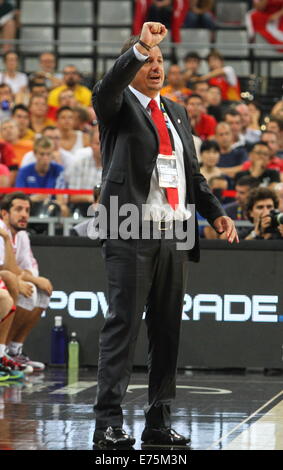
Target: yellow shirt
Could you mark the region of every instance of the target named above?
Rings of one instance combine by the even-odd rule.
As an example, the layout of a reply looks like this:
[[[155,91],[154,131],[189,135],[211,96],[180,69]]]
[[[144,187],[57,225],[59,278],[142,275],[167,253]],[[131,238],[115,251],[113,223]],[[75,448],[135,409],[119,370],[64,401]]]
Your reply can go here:
[[[74,90],[73,89],[75,98],[78,102],[80,104],[84,106],[90,106],[91,104],[91,99],[92,93],[87,87],[80,85],[76,85],[75,89]],[[48,99],[48,105],[50,106],[59,107],[59,96],[62,91],[68,89],[67,85],[62,85],[62,86],[54,88],[49,94]]]
[[[35,138],[35,133],[32,129],[28,128],[25,134],[21,139],[22,140],[32,140],[32,142]]]

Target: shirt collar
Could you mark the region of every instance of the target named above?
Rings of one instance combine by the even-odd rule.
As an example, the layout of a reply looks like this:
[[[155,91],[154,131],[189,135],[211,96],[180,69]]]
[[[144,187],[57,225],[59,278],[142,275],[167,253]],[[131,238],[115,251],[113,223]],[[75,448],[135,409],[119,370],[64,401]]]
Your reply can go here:
[[[147,108],[152,98],[151,98],[146,95],[145,95],[136,89],[129,85],[129,88],[131,91],[137,98],[145,109]],[[160,94],[158,94],[154,99],[157,103],[158,107],[160,108]]]

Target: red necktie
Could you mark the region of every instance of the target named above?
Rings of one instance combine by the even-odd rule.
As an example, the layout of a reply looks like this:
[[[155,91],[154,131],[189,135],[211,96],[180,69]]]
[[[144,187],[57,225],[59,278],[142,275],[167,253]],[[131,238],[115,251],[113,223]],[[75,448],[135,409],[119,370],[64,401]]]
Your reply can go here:
[[[159,108],[156,101],[153,98],[148,105],[151,111],[151,117],[155,124],[158,132],[159,138],[159,153],[165,155],[172,155],[172,147],[170,138],[169,134],[162,111]],[[166,190],[166,194],[168,202],[174,210],[179,203],[178,192],[178,188],[168,187]]]

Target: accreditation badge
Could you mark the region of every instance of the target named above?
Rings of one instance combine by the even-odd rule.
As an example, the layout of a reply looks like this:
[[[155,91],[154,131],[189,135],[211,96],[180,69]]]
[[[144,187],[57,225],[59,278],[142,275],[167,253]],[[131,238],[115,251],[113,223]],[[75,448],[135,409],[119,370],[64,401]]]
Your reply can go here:
[[[159,182],[159,186],[162,188],[167,188],[169,187],[174,188],[178,188],[178,182],[177,163],[176,156],[175,152],[172,152],[172,155],[167,155],[159,154],[157,158],[157,167]]]

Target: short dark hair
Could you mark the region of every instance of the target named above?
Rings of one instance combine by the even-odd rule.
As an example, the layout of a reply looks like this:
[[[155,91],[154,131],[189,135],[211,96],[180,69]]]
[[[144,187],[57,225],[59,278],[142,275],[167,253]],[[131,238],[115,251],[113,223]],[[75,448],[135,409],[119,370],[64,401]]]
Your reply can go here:
[[[73,108],[72,108],[69,106],[64,106],[60,107],[57,111],[56,115],[57,119],[60,115],[60,114],[66,110],[71,111],[73,114]]]
[[[14,54],[18,57],[16,58],[19,58],[19,56],[17,52],[13,50],[10,50],[6,51],[3,55],[3,59],[5,63],[6,61],[6,59],[9,54]]]
[[[189,61],[187,60],[193,59],[198,60],[200,63],[201,59],[200,55],[196,52],[192,51],[193,52],[189,52],[184,56],[183,61],[184,62]]]
[[[251,176],[246,175],[241,177],[236,181],[235,186],[249,186],[250,188],[254,188],[258,186],[259,185],[259,181],[255,178]]]
[[[233,108],[229,108],[229,109],[225,111],[224,116],[224,120],[225,120],[227,115],[237,116],[241,117],[241,115],[237,110]]]
[[[199,98],[203,103],[203,98],[198,94],[194,93],[194,94],[189,95],[186,100],[186,104],[193,98]]]
[[[31,207],[31,202],[30,197],[26,194],[22,192],[18,191],[16,191],[5,195],[1,201],[0,206],[1,210],[5,210],[8,212],[9,212],[13,202],[15,199],[19,199],[24,200],[29,202],[29,203]]]
[[[26,106],[22,104],[19,104],[15,105],[12,109],[12,116],[14,116],[14,114],[15,114],[17,110],[21,110],[26,112],[29,113],[29,111],[27,107],[28,106]]]
[[[252,153],[250,152],[254,151],[255,147],[259,145],[261,145],[267,147],[269,150],[269,147],[267,143],[262,141],[258,141],[258,142],[253,143],[250,148],[249,152]]]
[[[215,150],[215,151],[220,153],[220,147],[218,143],[216,141],[212,140],[204,140],[201,145],[200,149],[200,153],[205,152],[203,151]]]
[[[277,209],[279,204],[279,200],[277,195],[275,191],[271,189],[264,187],[259,187],[251,190],[247,200],[246,209],[247,214],[250,220],[253,221],[252,217],[249,216],[249,212],[252,211],[252,210],[254,206],[258,201],[268,199],[272,199],[274,204],[275,209]]]
[[[224,57],[223,56],[218,50],[214,49],[207,55],[207,59],[208,61],[211,57],[215,57],[222,61],[224,61]]]

